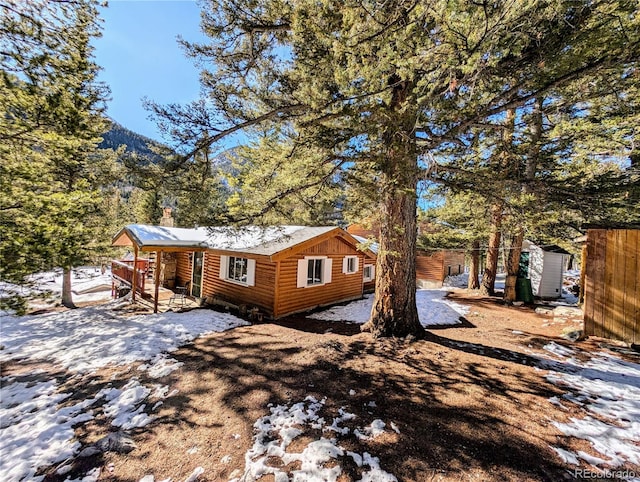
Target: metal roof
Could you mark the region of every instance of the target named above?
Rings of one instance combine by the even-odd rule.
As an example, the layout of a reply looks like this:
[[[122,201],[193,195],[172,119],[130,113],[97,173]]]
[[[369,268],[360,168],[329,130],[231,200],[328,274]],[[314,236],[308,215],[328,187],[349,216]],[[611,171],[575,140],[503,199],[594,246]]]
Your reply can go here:
[[[230,227],[201,227],[189,229],[172,227],[131,224],[126,226],[115,235],[112,242],[117,245],[123,245],[118,240],[126,233],[131,240],[140,248],[147,246],[182,248],[201,248],[248,253],[269,256],[321,235],[340,228],[333,226],[316,227],[298,226],[274,226],[268,227],[250,226],[238,228]]]

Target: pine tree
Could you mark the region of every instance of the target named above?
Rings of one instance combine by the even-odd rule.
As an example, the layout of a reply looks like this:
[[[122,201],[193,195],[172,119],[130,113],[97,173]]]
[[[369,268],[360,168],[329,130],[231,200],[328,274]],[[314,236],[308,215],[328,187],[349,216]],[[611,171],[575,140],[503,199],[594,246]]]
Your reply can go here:
[[[107,90],[95,80],[98,68],[91,59],[92,50],[90,39],[99,35],[96,2],[87,0],[70,3],[35,2],[14,2],[0,3],[0,28],[3,32],[1,85],[2,90],[0,136],[2,140],[2,194],[0,198],[0,213],[3,230],[0,278],[7,281],[24,282],[26,276],[37,271],[59,267],[64,268],[63,303],[72,307],[69,273],[72,267],[85,262],[104,242],[104,216],[100,214],[105,187],[113,183],[116,173],[113,152],[98,152],[99,134],[106,129],[103,113]]]
[[[156,112],[182,145],[185,160],[223,137],[254,128],[285,133],[287,141],[317,154],[305,163],[304,158],[296,159],[297,148],[280,162],[299,162],[300,170],[292,187],[290,178],[281,180],[288,186],[283,193],[327,185],[333,176],[319,175],[318,166],[325,166],[329,174],[349,173],[349,177],[367,182],[373,174],[377,184],[370,209],[379,213],[380,238],[374,306],[369,325],[375,336],[423,335],[415,304],[416,205],[418,184],[440,151],[454,144],[464,144],[478,124],[488,123],[549,90],[639,56],[636,7],[632,1],[598,2],[552,1],[483,2],[417,1],[377,2],[251,0],[211,1],[203,5],[203,30],[212,39],[209,45],[186,45],[191,55],[214,67],[201,73],[207,99],[189,106],[156,107]],[[276,174],[273,183],[282,182]]]
[[[487,200],[473,192],[455,192],[440,184],[438,191],[444,199],[444,203],[428,210],[422,214],[421,219],[426,219],[441,226],[437,237],[430,235],[424,235],[420,237],[418,242],[421,247],[429,247],[429,242],[434,243],[432,248],[466,248],[469,264],[468,289],[479,289],[480,259],[482,251],[481,242],[488,238],[489,231],[488,218],[488,207]]]

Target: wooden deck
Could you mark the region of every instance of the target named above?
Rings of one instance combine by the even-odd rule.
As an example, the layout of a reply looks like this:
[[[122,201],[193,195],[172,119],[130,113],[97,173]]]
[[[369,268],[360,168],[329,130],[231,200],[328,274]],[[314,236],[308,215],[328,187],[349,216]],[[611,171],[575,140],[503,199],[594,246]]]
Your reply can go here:
[[[155,283],[151,279],[147,279],[144,286],[144,290],[142,293],[143,298],[148,299],[150,298],[153,299],[155,291]],[[159,285],[158,292],[158,302],[167,301],[175,294],[172,290]]]
[[[157,306],[159,314],[169,311],[176,311],[184,309],[192,309],[200,307],[200,304],[196,302],[194,298],[188,296],[183,299],[171,299],[174,293],[166,288],[160,287],[158,304]],[[136,302],[145,305],[151,310],[153,310],[154,303],[153,296],[153,289],[150,294],[146,292],[143,296],[137,298]]]
[[[149,266],[146,260],[138,260],[137,266],[134,271],[133,262],[112,260],[113,297],[115,297],[119,287],[132,288],[132,283],[135,276],[136,292],[136,301],[146,305],[150,305],[153,309],[156,288],[155,281],[151,275],[153,272],[149,270]],[[187,296],[181,297],[174,291],[160,285],[158,288],[158,295],[157,306],[158,312],[165,312],[169,310],[173,310],[185,308],[195,308],[200,305],[191,297]]]

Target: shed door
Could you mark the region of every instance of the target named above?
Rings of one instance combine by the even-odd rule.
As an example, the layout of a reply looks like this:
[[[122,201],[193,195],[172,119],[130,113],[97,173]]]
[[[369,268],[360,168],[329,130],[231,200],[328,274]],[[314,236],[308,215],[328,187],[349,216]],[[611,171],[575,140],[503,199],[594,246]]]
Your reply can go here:
[[[545,252],[544,257],[543,272],[540,287],[540,292],[537,296],[548,298],[558,298],[562,296],[562,292],[564,256],[562,254],[550,252]]]
[[[194,252],[193,265],[192,274],[191,295],[195,297],[201,297],[202,286],[203,264],[203,252]]]

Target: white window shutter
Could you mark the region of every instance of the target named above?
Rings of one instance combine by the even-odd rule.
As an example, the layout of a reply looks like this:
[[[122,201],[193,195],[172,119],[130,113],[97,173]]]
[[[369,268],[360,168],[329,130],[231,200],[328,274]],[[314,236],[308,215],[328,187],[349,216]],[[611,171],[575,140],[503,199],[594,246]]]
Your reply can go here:
[[[346,274],[347,272],[348,274],[348,264],[349,258],[350,257],[346,256],[343,258],[342,269],[342,273]]]
[[[324,263],[323,284],[326,284],[331,283],[332,277],[332,258],[328,258],[323,261],[325,262]]]
[[[355,259],[355,271],[353,271],[357,273],[359,270],[359,259],[361,258],[357,257]]]
[[[375,280],[376,276],[375,275],[375,265],[372,265],[371,268],[371,279],[374,280]]]
[[[226,279],[227,274],[228,270],[229,257],[227,256],[221,255],[220,258],[220,267],[219,278],[223,280]]]
[[[252,259],[248,259],[247,272],[247,283],[250,287],[255,285],[255,276],[256,264],[256,260]]]
[[[297,287],[302,288],[307,286],[308,261],[308,260],[304,259],[300,259],[302,260],[298,260],[297,277]]]

